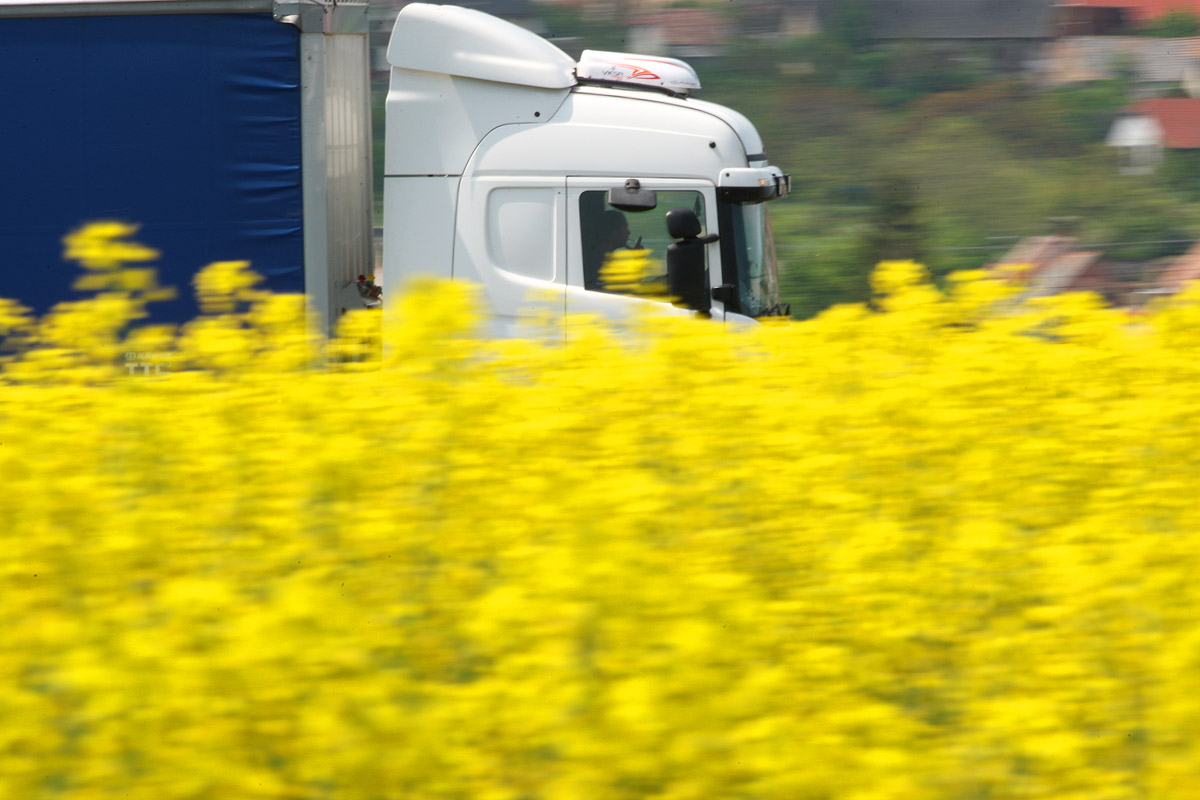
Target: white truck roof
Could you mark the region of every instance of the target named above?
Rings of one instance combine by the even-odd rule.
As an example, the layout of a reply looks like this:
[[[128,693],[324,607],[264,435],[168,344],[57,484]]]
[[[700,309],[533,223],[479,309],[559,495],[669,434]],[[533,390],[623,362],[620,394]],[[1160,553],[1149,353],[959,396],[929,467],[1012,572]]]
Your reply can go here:
[[[418,3],[407,4],[398,14],[387,52],[388,63],[399,68],[546,89],[565,89],[587,81],[635,87],[657,87],[681,94],[701,87],[695,71],[686,63],[677,59],[635,54],[586,50],[578,64],[559,48],[532,32],[479,11],[458,6]]]

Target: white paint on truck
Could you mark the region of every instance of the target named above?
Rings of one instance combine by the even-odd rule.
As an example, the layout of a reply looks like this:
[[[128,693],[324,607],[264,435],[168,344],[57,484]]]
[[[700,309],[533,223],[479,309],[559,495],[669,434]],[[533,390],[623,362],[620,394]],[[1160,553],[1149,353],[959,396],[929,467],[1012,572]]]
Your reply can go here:
[[[749,259],[738,247],[725,207],[752,205],[787,194],[787,177],[766,162],[762,142],[752,124],[738,112],[686,96],[700,81],[684,61],[586,50],[579,66],[557,47],[526,30],[468,8],[412,3],[399,13],[387,52],[391,70],[386,122],[383,265],[384,283],[393,292],[413,275],[472,280],[482,285],[497,333],[513,332],[522,317],[545,313],[546,304],[568,311],[619,315],[640,300],[595,289],[586,273],[588,228],[606,208],[607,192],[634,178],[642,188],[695,211],[703,229],[730,239],[704,245],[710,287],[739,285],[738,264]],[[625,215],[660,260],[669,244],[662,208]],[[724,300],[712,300],[712,312],[748,310],[735,289]],[[778,304],[777,286],[769,286],[759,305]]]

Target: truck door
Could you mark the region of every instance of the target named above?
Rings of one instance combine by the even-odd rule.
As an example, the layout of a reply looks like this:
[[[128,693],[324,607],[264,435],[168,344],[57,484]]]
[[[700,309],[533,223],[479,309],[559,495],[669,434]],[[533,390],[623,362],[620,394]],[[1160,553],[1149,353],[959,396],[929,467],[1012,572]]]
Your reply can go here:
[[[624,178],[569,177],[567,181],[567,230],[566,309],[568,313],[592,313],[618,318],[631,307],[629,297],[658,302],[665,299],[667,246],[672,242],[666,228],[666,212],[676,208],[687,208],[694,211],[704,227],[703,233],[717,230],[717,208],[714,185],[703,181],[672,179],[638,178],[643,189],[657,192],[657,206],[652,210],[633,212],[616,210],[607,201],[609,190],[624,185]],[[719,243],[706,246],[709,286],[719,285],[721,277]],[[631,257],[631,251],[644,251],[644,257]]]
[[[463,180],[460,189],[452,272],[452,278],[483,284],[493,335],[503,337],[531,334],[525,325],[535,318],[544,319],[547,312],[556,318],[562,315],[566,282],[566,257],[565,182],[563,178],[531,176],[475,176]]]

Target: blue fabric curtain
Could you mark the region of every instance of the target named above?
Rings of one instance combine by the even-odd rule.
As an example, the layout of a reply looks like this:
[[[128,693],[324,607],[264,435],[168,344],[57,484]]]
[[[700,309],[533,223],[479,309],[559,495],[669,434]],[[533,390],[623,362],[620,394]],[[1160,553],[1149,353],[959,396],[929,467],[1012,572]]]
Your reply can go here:
[[[249,260],[275,292],[303,292],[299,34],[294,26],[278,23],[269,15],[229,14],[0,19],[0,293],[43,312],[56,302],[84,296],[70,288],[82,269],[62,260],[61,236],[86,221],[113,219],[142,224],[138,240],[161,251],[159,283],[177,288],[179,299],[151,306],[154,321],[183,321],[197,313],[191,278],[205,264],[219,260]]]

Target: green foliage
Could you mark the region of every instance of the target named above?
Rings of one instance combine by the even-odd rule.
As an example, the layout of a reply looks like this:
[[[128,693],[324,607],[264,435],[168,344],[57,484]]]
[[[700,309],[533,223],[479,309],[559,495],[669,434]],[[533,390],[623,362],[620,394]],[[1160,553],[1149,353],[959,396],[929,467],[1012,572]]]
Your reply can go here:
[[[886,159],[890,169],[901,170],[919,180],[919,198],[930,218],[949,218],[990,235],[1018,232],[1037,232],[1042,220],[1054,212],[1051,204],[1038,201],[1030,190],[1045,179],[1045,165],[1014,154],[1009,146],[984,125],[968,117],[947,117],[916,121],[906,129],[906,135],[895,142]]]
[[[1200,16],[1185,10],[1174,10],[1140,27],[1138,33],[1146,36],[1164,38],[1175,38],[1194,37],[1200,35]]]
[[[985,81],[960,89],[938,92],[921,97],[909,105],[910,119],[926,125],[935,120],[951,118],[975,123],[983,135],[999,142],[1015,157],[1033,162],[1081,155],[1087,148],[1102,141],[1119,111],[1127,105],[1129,82],[1123,79],[1113,79],[1041,90],[1015,79],[1005,78]]]
[[[870,44],[874,18],[874,10],[872,0],[843,0],[830,6],[831,17],[827,26],[833,38],[856,52],[864,51]]]
[[[383,187],[384,179],[385,155],[385,127],[387,84],[383,83],[372,87],[371,92],[372,113],[373,177],[373,188],[375,223],[382,224]]]
[[[1192,239],[1196,219],[1175,201],[1150,187],[1133,187],[1123,196],[1119,206],[1120,212],[1098,215],[1101,232],[1096,238],[1102,241],[1116,243],[1105,248],[1108,255],[1118,260],[1147,260],[1179,254],[1187,250]]]
[[[862,92],[885,106],[901,106],[933,93],[964,89],[978,84],[987,77],[982,65],[987,59],[970,49],[952,54],[937,51],[922,42],[904,42],[868,49],[858,48],[836,35],[823,34],[801,37],[782,47],[775,56],[781,63],[791,65],[794,79],[809,87],[834,87]],[[766,57],[760,47],[756,60],[762,60]]]
[[[940,280],[955,272],[976,269],[1001,254],[1009,240],[1003,237],[997,238],[991,235],[991,228],[977,225],[969,221],[947,215],[941,215],[933,219],[927,228],[926,239],[929,255],[927,261],[931,275],[936,279]]]
[[[1043,111],[1043,117],[1053,124],[1055,133],[1064,140],[1079,144],[1101,142],[1116,116],[1129,102],[1129,83],[1122,79],[1110,79],[1081,85],[1056,88],[1039,97],[1039,111]],[[1050,114],[1044,114],[1048,107]]]
[[[578,58],[583,49],[593,49],[621,51],[625,49],[625,27],[618,16],[604,16],[585,14],[576,8],[547,3],[538,5],[538,14],[547,25],[549,38],[556,40],[556,44],[574,58]]]
[[[1189,202],[1200,202],[1200,150],[1188,149],[1190,150],[1167,150],[1164,154],[1164,158],[1157,171],[1157,175],[1162,184]]]
[[[793,71],[796,80],[810,86],[829,86],[841,82],[842,76],[852,71],[858,57],[852,48],[842,40],[827,34],[798,37],[780,48],[778,55],[779,62],[801,68]],[[762,48],[756,48],[760,54],[758,58],[762,59]]]
[[[1116,172],[1113,157],[1098,146],[1091,153],[1060,166],[1057,174],[1058,184],[1052,188],[1047,180],[1040,191],[1040,207],[1049,209],[1043,217],[1060,216],[1078,217],[1081,222],[1080,234],[1084,241],[1098,244],[1109,257],[1118,260],[1142,261],[1178,254],[1187,249],[1200,220],[1195,206],[1189,205],[1151,176],[1125,175]]]
[[[899,175],[887,176],[875,189],[870,227],[861,244],[860,255],[862,263],[873,265],[886,260],[923,261],[925,256],[925,230],[919,218],[916,184],[911,177]]]
[[[789,127],[791,113],[790,90],[779,69],[778,53],[756,42],[741,39],[730,44],[725,54],[706,63],[700,77],[704,88],[697,94],[704,99],[731,106],[761,125],[760,132],[766,137],[771,133],[770,142],[785,142],[794,132]]]
[[[885,105],[900,106],[931,94],[966,89],[985,79],[986,75],[981,66],[985,60],[983,56],[973,55],[971,50],[958,51],[954,54],[937,52],[925,42],[903,42],[887,48],[863,54],[859,61],[858,73],[854,78],[860,87],[873,93]]]
[[[872,297],[868,269],[864,268],[859,240],[867,233],[866,207],[842,206],[823,206],[788,202],[772,208],[772,223],[778,243],[777,254],[781,262],[780,285],[783,301],[791,303],[793,318],[804,319],[813,317],[832,305],[844,303],[865,303]]]

